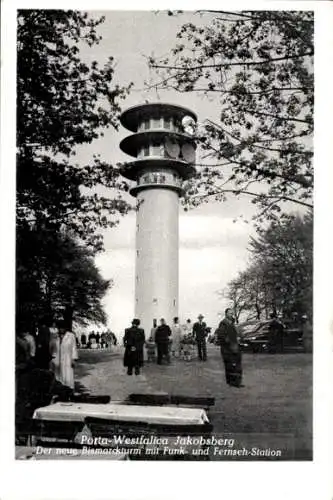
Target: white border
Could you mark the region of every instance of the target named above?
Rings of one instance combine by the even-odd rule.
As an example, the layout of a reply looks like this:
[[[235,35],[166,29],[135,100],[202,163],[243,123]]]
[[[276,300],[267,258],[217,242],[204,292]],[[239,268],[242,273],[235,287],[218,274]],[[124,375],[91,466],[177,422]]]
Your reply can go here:
[[[331,130],[332,98],[333,2],[316,1],[216,2],[208,2],[210,9],[287,9],[316,11],[316,103],[315,166],[316,176],[315,199],[315,301],[314,413],[315,457],[313,462],[260,463],[238,462],[195,463],[185,464],[110,462],[91,463],[87,462],[37,462],[14,462],[14,372],[13,334],[14,330],[14,279],[15,229],[14,225],[15,181],[15,65],[16,58],[15,37],[16,8],[76,8],[82,10],[110,9],[110,1],[60,0],[46,4],[45,0],[30,2],[4,0],[2,10],[1,149],[1,253],[0,257],[1,275],[1,326],[0,363],[1,377],[0,496],[1,500],[22,499],[70,499],[160,500],[172,497],[186,499],[217,497],[269,499],[327,499],[332,498],[333,489],[329,474],[333,446],[329,412],[332,408],[332,335],[333,327],[331,290],[333,279],[330,263],[333,253],[330,205],[333,182],[333,175],[329,161],[332,157],[330,143],[333,139]],[[202,3],[178,1],[140,3],[140,9],[177,9],[194,10],[203,7]],[[136,4],[122,1],[118,9],[140,10]]]

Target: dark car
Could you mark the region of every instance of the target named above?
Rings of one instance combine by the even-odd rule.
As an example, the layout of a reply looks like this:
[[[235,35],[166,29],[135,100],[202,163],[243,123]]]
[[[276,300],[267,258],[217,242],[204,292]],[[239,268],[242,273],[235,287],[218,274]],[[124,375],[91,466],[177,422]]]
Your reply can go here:
[[[269,332],[270,320],[256,324],[253,329],[242,333],[239,344],[242,350],[248,350],[252,352],[266,352],[274,350],[269,342]],[[302,346],[302,329],[294,323],[285,321],[283,324],[282,338],[278,345],[279,346],[276,350],[281,352],[285,349],[292,347],[293,348]]]

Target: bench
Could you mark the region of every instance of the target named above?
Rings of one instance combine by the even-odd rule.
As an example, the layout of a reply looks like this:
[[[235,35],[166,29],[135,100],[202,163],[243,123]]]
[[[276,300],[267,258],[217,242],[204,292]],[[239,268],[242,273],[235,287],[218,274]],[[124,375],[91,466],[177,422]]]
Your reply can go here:
[[[128,396],[128,401],[132,404],[156,406],[171,405],[186,407],[198,407],[207,410],[215,404],[215,397],[196,397],[179,395],[157,394],[139,394],[133,393]]]
[[[74,440],[77,433],[81,432],[84,426],[84,422],[74,421],[40,420],[42,419],[30,419],[28,428],[25,430],[30,444],[38,445],[47,443],[47,446],[57,446],[55,447],[67,446],[69,442],[72,447],[77,447]]]

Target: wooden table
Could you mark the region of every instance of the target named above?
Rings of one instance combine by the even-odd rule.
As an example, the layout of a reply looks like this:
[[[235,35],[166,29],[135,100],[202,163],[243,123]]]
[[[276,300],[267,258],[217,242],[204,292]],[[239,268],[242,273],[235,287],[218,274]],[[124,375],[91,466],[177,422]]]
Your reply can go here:
[[[68,402],[58,402],[54,404],[36,409],[33,418],[45,425],[48,421],[50,425],[56,424],[61,427],[63,422],[64,427],[69,424],[85,422],[85,427],[68,442],[69,448],[71,442],[95,447],[95,443],[89,443],[89,438],[93,437],[98,438],[106,436],[108,440],[107,447],[114,448],[117,444],[114,440],[114,435],[116,431],[112,430],[112,421],[120,433],[117,425],[125,425],[125,430],[121,430],[121,434],[129,432],[132,436],[138,437],[146,432],[148,436],[156,435],[169,436],[167,441],[170,448],[179,448],[172,429],[177,429],[177,434],[180,427],[184,433],[191,432],[191,428],[195,427],[198,433],[206,433],[209,422],[206,411],[200,408],[189,408],[169,406],[149,406],[108,403],[109,404],[95,404]],[[105,458],[121,460],[125,458],[104,455],[100,456],[92,454],[91,457],[103,459]],[[51,452],[51,457],[37,457],[34,459],[58,459],[62,458]],[[140,456],[145,457],[145,445],[140,444],[131,447],[143,449]],[[77,454],[72,456],[63,458],[89,458],[89,455],[84,457]],[[96,419],[94,425],[87,418]],[[153,426],[160,426],[159,431]],[[42,439],[43,447],[47,444]],[[141,429],[136,429],[137,424]],[[134,457],[129,459],[138,459]],[[147,427],[141,428],[142,425]]]
[[[187,408],[167,406],[157,407],[136,405],[114,404],[115,403],[104,404],[70,403],[58,402],[57,403],[44,407],[39,408],[35,410],[33,418],[42,420],[73,421],[83,421],[88,416],[93,417],[104,418],[110,420],[119,420],[131,422],[141,421],[142,422],[160,424],[181,424],[188,425],[208,423],[208,418],[205,410],[198,408]]]

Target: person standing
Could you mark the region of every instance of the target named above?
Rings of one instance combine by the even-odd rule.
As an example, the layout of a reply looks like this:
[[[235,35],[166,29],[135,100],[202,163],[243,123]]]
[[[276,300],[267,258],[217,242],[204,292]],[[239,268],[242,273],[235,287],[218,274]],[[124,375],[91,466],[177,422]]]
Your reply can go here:
[[[155,334],[157,327],[157,321],[154,317],[153,321],[153,325],[150,331],[150,336],[146,342],[146,355],[145,359],[148,361],[155,361],[156,357],[156,351],[155,353],[156,348],[155,339]]]
[[[82,347],[86,347],[87,339],[86,335],[83,333],[82,332],[80,340],[81,346]]]
[[[16,346],[15,353],[16,357],[15,368],[17,374],[21,374],[30,368],[30,363],[29,346],[27,341],[25,338],[25,327],[18,326],[16,334]]]
[[[269,332],[268,339],[268,350],[270,353],[283,352],[284,348],[283,335],[284,337],[284,328],[283,324],[279,321],[275,312],[270,314],[271,321],[268,328]]]
[[[67,330],[66,326],[64,321],[59,321],[57,335],[55,332],[50,343],[50,352],[52,357],[50,365],[51,369],[54,373],[56,379],[63,385],[74,391],[74,366],[75,362],[78,358],[76,342],[76,338],[73,332]]]
[[[40,326],[38,328],[38,334],[36,340],[36,348],[35,359],[36,367],[48,370],[51,357],[50,354],[50,337],[51,333],[50,322],[49,318],[44,318],[41,322]]]
[[[225,310],[225,318],[220,323],[216,332],[215,332],[218,346],[220,345],[221,354],[225,368],[225,377],[228,385],[236,387],[243,387],[242,382],[242,374],[241,353],[240,348],[238,343],[237,332],[235,325],[235,321],[231,307]]]
[[[193,332],[193,326],[191,320],[192,319],[187,319],[186,323],[183,326],[184,337],[185,336],[192,336]]]
[[[301,319],[302,321],[302,339],[304,352],[311,353],[313,349],[313,332],[312,325],[307,315],[303,315]]]
[[[139,327],[140,323],[139,319],[136,318],[132,320],[132,327],[125,329],[125,333],[123,341],[125,346],[124,361],[124,366],[127,367],[127,374],[132,376],[134,367],[136,376],[140,374],[140,369],[143,365],[143,347],[145,343],[145,334],[143,329]]]
[[[57,349],[57,343],[59,334],[59,330],[56,323],[60,323],[54,321],[49,329],[49,369],[55,373],[55,361]],[[55,355],[54,361],[53,359],[53,355]]]
[[[23,337],[27,343],[28,347],[28,351],[29,359],[31,364],[34,365],[35,361],[36,348],[36,344],[34,336],[27,330],[26,330],[23,335]]]
[[[152,338],[153,337],[149,337],[148,341],[146,341],[146,345],[147,359],[148,362],[154,362],[156,358],[156,345]]]
[[[193,335],[195,339],[197,344],[198,356],[199,360],[206,361],[207,359],[207,349],[206,345],[207,327],[206,323],[202,321],[204,317],[201,313],[198,317],[198,322],[194,323],[193,328]]]
[[[154,317],[153,321],[153,325],[150,332],[150,337],[154,343],[155,339],[155,335],[157,327],[157,321]]]
[[[178,317],[174,317],[173,321],[172,332],[172,344],[171,349],[173,356],[178,357],[180,356],[181,347],[182,335],[182,328],[179,323],[179,319]]]
[[[166,323],[164,318],[161,318],[160,323],[156,330],[155,335],[155,342],[157,346],[157,364],[161,364],[164,356],[169,364],[170,362],[170,357],[169,348],[171,332],[170,327]]]

